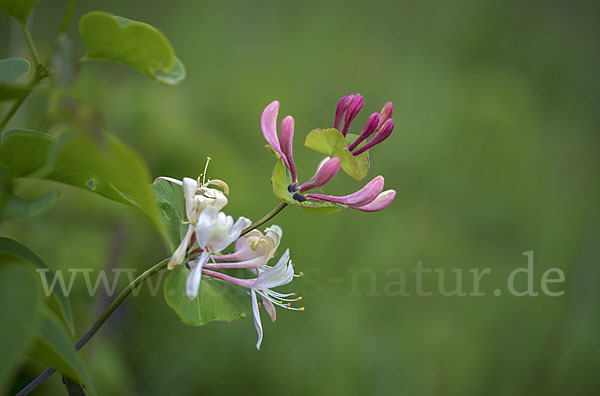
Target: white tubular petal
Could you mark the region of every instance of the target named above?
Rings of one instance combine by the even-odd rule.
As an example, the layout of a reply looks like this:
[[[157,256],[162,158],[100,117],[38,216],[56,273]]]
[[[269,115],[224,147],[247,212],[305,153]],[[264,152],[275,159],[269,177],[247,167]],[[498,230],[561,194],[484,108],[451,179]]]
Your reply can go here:
[[[168,264],[168,269],[171,270],[176,267],[180,265],[183,261],[185,257],[191,236],[194,229],[192,225],[190,225],[184,237],[177,248],[172,255]]]
[[[289,263],[289,249],[287,249],[276,265],[260,273],[255,283],[255,288],[260,289],[268,289],[284,285],[289,283],[293,280],[294,274],[293,268]]]
[[[258,334],[258,341],[256,345],[257,349],[260,350],[261,342],[262,344],[263,335],[262,324],[261,322],[259,309],[256,294],[254,290],[251,290],[252,306],[254,319],[254,323]]]
[[[160,180],[161,180],[176,184],[180,186],[182,186],[182,181],[170,177],[166,177],[160,176],[162,177],[158,177],[153,181],[156,182]]]
[[[204,249],[208,243],[214,231],[214,230],[219,212],[215,207],[209,206],[203,210],[198,219],[196,226],[196,237],[198,244],[198,246]]]
[[[214,252],[220,252],[228,246],[239,238],[243,230],[251,224],[250,220],[244,217],[240,217],[233,225],[233,218],[227,216],[226,222],[226,226],[222,228],[219,226],[219,233],[210,242],[212,248]]]
[[[189,264],[194,265],[192,270],[188,276],[186,282],[186,291],[187,297],[191,300],[193,300],[197,297],[201,279],[202,269],[207,262],[210,256],[208,252],[202,252],[201,256],[194,262]]]
[[[193,215],[192,216],[193,207],[193,200],[196,193],[197,187],[198,189],[198,184],[196,180],[187,177],[183,179],[183,189],[185,201],[186,209],[186,213],[188,218],[191,222]]]

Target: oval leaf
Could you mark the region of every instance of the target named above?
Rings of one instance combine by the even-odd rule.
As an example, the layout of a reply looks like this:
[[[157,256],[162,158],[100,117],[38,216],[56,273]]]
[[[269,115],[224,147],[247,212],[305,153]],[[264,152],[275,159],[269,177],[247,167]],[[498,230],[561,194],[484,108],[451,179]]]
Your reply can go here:
[[[232,321],[244,317],[251,312],[251,298],[248,290],[225,281],[203,275],[197,299],[189,300],[186,294],[186,280],[190,271],[186,266],[182,265],[171,271],[166,280],[164,288],[165,298],[168,304],[178,315],[184,324],[198,326],[214,321]]]
[[[30,64],[27,60],[20,58],[16,58],[0,59],[0,84],[4,84],[12,82],[25,75],[29,72]]]
[[[55,142],[53,137],[44,133],[30,130],[9,130],[3,134],[2,141],[0,145],[0,162],[7,166],[10,172],[13,177],[22,177],[28,175],[37,170],[47,163],[48,155],[50,149]]]
[[[26,23],[27,18],[32,9],[36,6],[39,0],[0,0],[0,12],[2,12],[12,16],[22,23]]]
[[[26,353],[30,358],[53,368],[67,376],[79,382],[89,384],[89,378],[83,365],[78,356],[70,338],[65,330],[61,325],[56,316],[50,310],[42,310],[42,316],[33,347]]]
[[[48,285],[54,285],[56,278],[54,271],[34,252],[20,243],[12,239],[5,237],[0,237],[0,252],[9,255],[19,258],[32,264],[42,271],[38,271],[43,278],[44,289],[48,289]],[[49,297],[48,301],[50,308],[60,316],[71,331],[74,331],[71,307],[68,299],[62,292],[62,288],[56,287],[53,291],[48,293]]]
[[[31,89],[28,85],[12,84],[0,84],[0,102],[3,101],[11,100],[20,98],[28,93]]]
[[[0,302],[0,316],[4,324],[0,328],[0,348],[2,355],[0,362],[0,392],[6,391],[6,382],[12,371],[22,358],[22,354],[28,346],[37,324],[41,295],[36,276],[31,269],[24,266],[14,265],[1,265],[0,270]]]
[[[84,60],[96,59],[121,63],[148,75],[165,84],[173,85],[183,80],[185,76],[185,70],[182,64],[175,56],[172,46],[164,35],[158,30],[150,25],[125,18],[98,11],[93,11],[80,18],[79,29],[88,52]]]
[[[163,180],[160,180],[152,184],[152,189],[154,196],[165,231],[165,237],[170,246],[171,250],[175,250],[180,243],[187,229],[187,225],[183,225],[186,219],[183,191],[181,187]]]

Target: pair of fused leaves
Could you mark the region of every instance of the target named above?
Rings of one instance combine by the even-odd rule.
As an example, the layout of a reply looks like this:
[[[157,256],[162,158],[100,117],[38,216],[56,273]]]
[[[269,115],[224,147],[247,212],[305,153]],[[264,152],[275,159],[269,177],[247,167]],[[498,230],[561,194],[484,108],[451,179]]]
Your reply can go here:
[[[221,280],[203,276],[197,298],[191,301],[186,294],[186,281],[190,271],[185,265],[180,265],[169,273],[164,286],[164,293],[166,301],[185,324],[195,326],[203,325],[212,321],[230,321],[244,317],[251,311],[250,296],[246,289]],[[183,224],[186,220],[183,192],[181,187],[165,181],[157,181],[152,186],[160,215],[166,230],[166,236],[173,250],[177,247],[186,231],[188,224]],[[251,275],[249,271],[242,270],[229,273],[231,275],[243,277]]]
[[[0,299],[11,302],[0,306],[0,315],[9,326],[3,326],[0,330],[0,348],[3,352],[3,358],[0,362],[0,390],[6,387],[6,381],[24,354],[39,362],[55,368],[66,376],[80,383],[90,384],[88,375],[73,346],[73,323],[70,305],[61,288],[56,288],[44,298],[40,285],[40,276],[45,277],[45,285],[52,285],[55,274],[40,257],[23,245],[9,238],[0,237]]]
[[[307,136],[305,142],[305,146],[330,157],[336,157],[340,159],[340,165],[341,169],[356,180],[361,180],[367,175],[369,168],[369,158],[368,151],[357,156],[353,156],[347,147],[351,143],[358,138],[358,135],[348,134],[345,138],[337,129],[317,129],[310,132]],[[300,202],[294,199],[292,194],[288,191],[288,187],[292,182],[290,173],[281,158],[279,158],[273,171],[271,180],[274,194],[283,202],[299,207],[304,210],[313,213],[332,213],[345,208],[346,206],[328,202],[314,202],[308,201]]]

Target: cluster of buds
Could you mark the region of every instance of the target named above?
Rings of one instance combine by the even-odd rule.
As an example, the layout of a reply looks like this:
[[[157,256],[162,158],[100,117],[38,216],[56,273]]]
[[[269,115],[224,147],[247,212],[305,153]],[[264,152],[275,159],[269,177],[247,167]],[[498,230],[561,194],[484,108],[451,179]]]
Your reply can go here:
[[[301,297],[293,297],[295,293],[280,293],[272,289],[291,283],[295,275],[288,249],[273,267],[268,265],[269,260],[275,256],[282,236],[282,229],[275,225],[266,229],[264,235],[261,231],[254,229],[242,236],[244,230],[251,226],[251,220],[240,216],[235,223],[231,216],[227,216],[222,210],[228,202],[227,197],[229,189],[224,181],[214,180],[203,183],[190,178],[179,180],[167,177],[160,177],[156,180],[163,180],[182,186],[184,195],[188,228],[184,237],[170,259],[167,269],[171,270],[184,263],[190,269],[186,283],[186,293],[189,299],[193,300],[197,298],[202,276],[207,275],[249,289],[251,298],[255,325],[258,335],[257,349],[260,349],[263,334],[257,295],[261,297],[262,304],[272,320],[276,320],[275,306],[293,310],[301,310],[305,308],[292,306],[293,302],[301,300]],[[244,279],[233,277],[217,270],[237,269],[249,269],[256,277]],[[219,254],[235,242],[234,252],[229,254]],[[222,190],[210,187],[211,185],[220,187]]]
[[[264,109],[261,119],[261,126],[264,137],[269,145],[283,161],[291,176],[291,183],[288,187],[288,191],[295,201],[329,202],[351,208],[369,212],[382,210],[392,202],[396,193],[393,189],[383,191],[384,185],[384,176],[377,176],[356,192],[345,196],[339,196],[311,193],[305,194],[311,190],[324,186],[338,173],[341,165],[340,157],[326,157],[320,163],[315,174],[310,180],[298,185],[298,176],[293,157],[292,145],[294,133],[294,120],[292,116],[286,116],[281,122],[279,134],[277,132],[277,120],[279,109],[279,101],[273,101]],[[394,129],[393,112],[393,104],[389,101],[383,107],[380,113],[373,113],[368,119],[362,131],[353,142],[343,148],[354,156],[360,155],[388,138]],[[339,102],[336,109],[333,128],[345,139],[353,122],[363,105],[363,98],[360,94],[344,96]]]

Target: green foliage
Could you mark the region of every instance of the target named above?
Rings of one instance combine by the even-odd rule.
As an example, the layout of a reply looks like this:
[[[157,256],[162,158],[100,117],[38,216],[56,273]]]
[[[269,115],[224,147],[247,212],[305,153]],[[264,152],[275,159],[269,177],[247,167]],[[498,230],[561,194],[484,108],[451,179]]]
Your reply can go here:
[[[77,381],[89,385],[89,377],[73,346],[71,339],[66,331],[62,326],[56,316],[50,310],[42,310],[42,318],[36,334],[35,341],[27,354],[32,359],[49,366]]]
[[[31,11],[37,4],[40,0],[0,0],[0,12],[2,12],[12,16],[16,19],[23,24],[25,24],[28,16]]]
[[[28,346],[37,324],[41,295],[36,276],[31,269],[20,265],[7,264],[0,266],[0,314],[3,324],[0,328],[0,350],[2,354],[0,361],[0,393],[6,391],[6,381],[17,364],[23,359],[22,355]]]
[[[332,128],[327,129],[317,129],[310,132],[307,136],[305,142],[305,146],[330,157],[338,157],[340,160],[340,166],[345,172],[356,180],[360,180],[364,178],[368,172],[369,166],[368,153],[364,153],[356,157],[352,155],[347,148],[348,142],[340,132]],[[353,142],[354,136],[346,137]]]
[[[214,321],[232,321],[244,317],[251,312],[251,301],[249,291],[243,288],[224,281],[207,276],[203,276],[200,286],[198,296],[193,301],[186,296],[186,280],[190,271],[184,265],[180,265],[169,273],[165,283],[164,290],[165,298],[168,304],[178,315],[184,324],[198,326]]]
[[[273,170],[271,181],[273,189],[273,193],[282,201],[291,205],[298,206],[304,211],[317,214],[326,214],[335,212],[345,208],[345,206],[328,202],[318,202],[308,201],[300,202],[294,199],[288,190],[288,187],[291,183],[291,176],[281,157],[277,162]]]
[[[165,231],[165,237],[170,246],[171,250],[175,250],[179,244],[186,231],[187,227],[184,223],[187,220],[185,216],[185,206],[182,188],[164,180],[160,180],[152,184],[152,189],[157,206],[159,211],[162,224]]]
[[[25,75],[29,72],[30,67],[30,63],[26,60],[21,58],[13,57],[15,58],[0,59],[0,84],[10,83],[21,77]]]
[[[84,60],[105,60],[123,64],[148,75],[162,83],[172,85],[177,84],[185,78],[185,70],[182,64],[175,56],[172,46],[164,35],[157,29],[147,24],[117,16],[105,12],[95,11],[83,16],[80,20],[79,29],[88,52]]]
[[[103,196],[109,199],[135,207],[146,213],[161,232],[163,229],[150,187],[150,177],[146,166],[142,159],[131,149],[113,135],[98,136],[95,141],[92,137],[75,134],[69,134],[59,139],[51,155],[52,170],[43,178],[78,187]]]
[[[45,270],[39,274],[44,276],[47,284],[51,284],[52,280],[55,276],[54,272],[38,255],[28,248],[15,240],[5,237],[0,237],[0,253],[18,258],[30,263],[36,268]],[[73,334],[74,328],[70,303],[66,296],[62,293],[62,289],[55,288],[52,293],[48,298],[48,305],[63,321]]]
[[[22,130],[9,130],[3,134],[0,146],[0,162],[7,166],[10,172],[13,177],[21,177],[26,176],[39,169],[47,163],[49,150],[56,141],[53,137],[44,133],[30,130]]]
[[[51,208],[57,201],[60,196],[60,190],[53,190],[35,199],[25,199],[14,194],[15,193],[9,195],[4,205],[2,212],[2,216],[8,216],[23,219],[27,219],[39,216]]]

